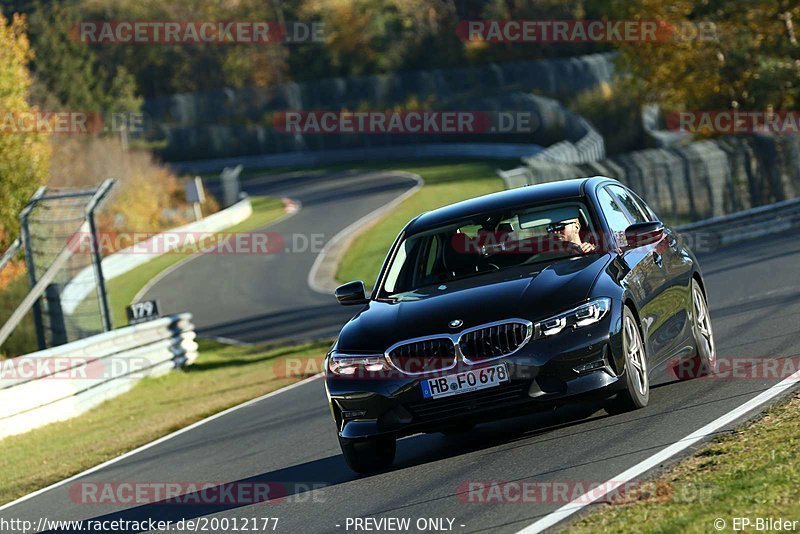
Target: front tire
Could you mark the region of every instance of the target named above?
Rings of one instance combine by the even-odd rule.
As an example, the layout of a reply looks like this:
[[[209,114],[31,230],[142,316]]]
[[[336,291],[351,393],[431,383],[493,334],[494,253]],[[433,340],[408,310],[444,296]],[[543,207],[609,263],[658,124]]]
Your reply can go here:
[[[650,390],[647,363],[647,351],[641,334],[641,330],[635,316],[627,305],[623,310],[622,326],[623,348],[625,359],[625,374],[626,388],[606,403],[605,410],[612,415],[645,407],[648,403]]]
[[[346,462],[351,469],[357,473],[364,474],[373,472],[385,469],[391,466],[394,460],[396,451],[396,440],[392,436],[387,437],[381,437],[362,440],[351,440],[339,437],[340,446]]]
[[[687,380],[712,374],[717,371],[717,357],[714,337],[706,298],[702,291],[698,282],[693,278],[691,283],[692,305],[692,327],[697,353],[690,358],[678,362],[673,369],[675,376],[680,380]]]

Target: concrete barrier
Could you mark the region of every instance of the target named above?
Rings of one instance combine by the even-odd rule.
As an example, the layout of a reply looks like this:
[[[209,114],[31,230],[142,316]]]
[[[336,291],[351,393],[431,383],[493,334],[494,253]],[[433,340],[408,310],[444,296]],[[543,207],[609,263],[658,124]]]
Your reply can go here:
[[[142,108],[154,128],[148,130],[163,144],[160,154],[165,161],[184,161],[202,158],[232,158],[272,154],[282,158],[291,153],[312,154],[318,151],[333,151],[352,148],[382,147],[398,149],[422,143],[472,142],[475,135],[427,134],[401,135],[338,135],[288,134],[274,129],[273,115],[289,110],[304,111],[354,109],[364,109],[365,105],[374,110],[403,109],[413,100],[437,109],[466,110],[489,110],[494,108],[482,106],[514,92],[554,95],[564,98],[611,80],[615,69],[613,52],[566,58],[554,58],[530,61],[515,61],[466,67],[436,69],[296,82],[265,88],[226,88],[203,92],[178,94],[148,99]],[[543,127],[561,127],[561,113],[543,117]],[[495,142],[506,142],[493,135]],[[504,106],[506,110],[524,109]]]
[[[17,434],[54,422],[72,418],[107,400],[128,391],[141,378],[163,375],[171,370],[193,363],[198,355],[191,315],[187,313],[167,317],[107,332],[67,344],[0,362],[0,438]]]
[[[793,135],[774,135],[753,134],[704,140],[669,149],[650,149],[626,153],[600,160],[581,163],[546,161],[539,157],[527,158],[525,166],[507,171],[497,171],[509,188],[580,177],[600,175],[612,177],[636,190],[660,216],[679,221],[697,221],[787,200],[800,195],[800,139]]]

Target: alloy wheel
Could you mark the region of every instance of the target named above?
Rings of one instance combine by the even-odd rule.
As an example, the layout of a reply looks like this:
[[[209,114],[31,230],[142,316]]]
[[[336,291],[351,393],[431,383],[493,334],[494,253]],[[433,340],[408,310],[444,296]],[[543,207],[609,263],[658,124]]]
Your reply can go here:
[[[716,362],[716,352],[713,331],[707,304],[706,300],[697,283],[693,283],[692,293],[694,316],[694,323],[698,347],[698,353],[704,359],[709,368],[713,369]]]
[[[623,329],[625,353],[626,359],[628,363],[628,371],[633,373],[634,382],[639,394],[644,395],[649,391],[649,381],[647,373],[647,365],[644,347],[638,328],[634,321],[631,317],[626,315],[624,319]]]

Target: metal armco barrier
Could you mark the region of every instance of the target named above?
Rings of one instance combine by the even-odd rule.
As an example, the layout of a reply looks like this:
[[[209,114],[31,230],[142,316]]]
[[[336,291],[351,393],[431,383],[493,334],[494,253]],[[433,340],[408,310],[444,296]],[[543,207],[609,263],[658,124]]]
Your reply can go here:
[[[761,237],[800,227],[800,198],[780,202],[688,224],[677,226],[676,231],[689,236],[696,243],[702,243],[702,247],[716,248],[737,242]]]
[[[193,363],[199,354],[190,313],[184,313],[114,330],[53,348],[0,362],[0,438],[21,433],[53,422],[72,418],[107,400],[127,391],[142,378],[162,375],[170,371]]]
[[[304,168],[362,161],[411,160],[442,158],[478,159],[489,158],[517,159],[537,153],[543,147],[533,144],[489,143],[430,143],[387,147],[366,147],[347,149],[323,150],[226,158],[196,160],[168,163],[178,173],[205,173],[220,172],[223,168],[241,164],[248,168],[300,167]]]

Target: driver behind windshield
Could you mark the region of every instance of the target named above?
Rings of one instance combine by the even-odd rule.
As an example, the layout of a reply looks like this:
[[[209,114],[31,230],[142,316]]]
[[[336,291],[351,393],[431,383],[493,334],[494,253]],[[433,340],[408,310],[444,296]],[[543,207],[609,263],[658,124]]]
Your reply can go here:
[[[571,218],[552,223],[547,226],[547,231],[555,240],[570,244],[575,247],[583,253],[590,253],[595,251],[596,247],[592,244],[587,242],[583,242],[580,235],[581,225],[578,218]]]
[[[388,268],[380,294],[384,296],[396,295],[462,278],[476,276],[517,266],[554,262],[575,255],[591,254],[600,250],[593,243],[594,232],[590,222],[583,214],[585,208],[574,202],[509,210],[501,214],[476,215],[471,219],[448,223],[408,236],[399,244]]]

